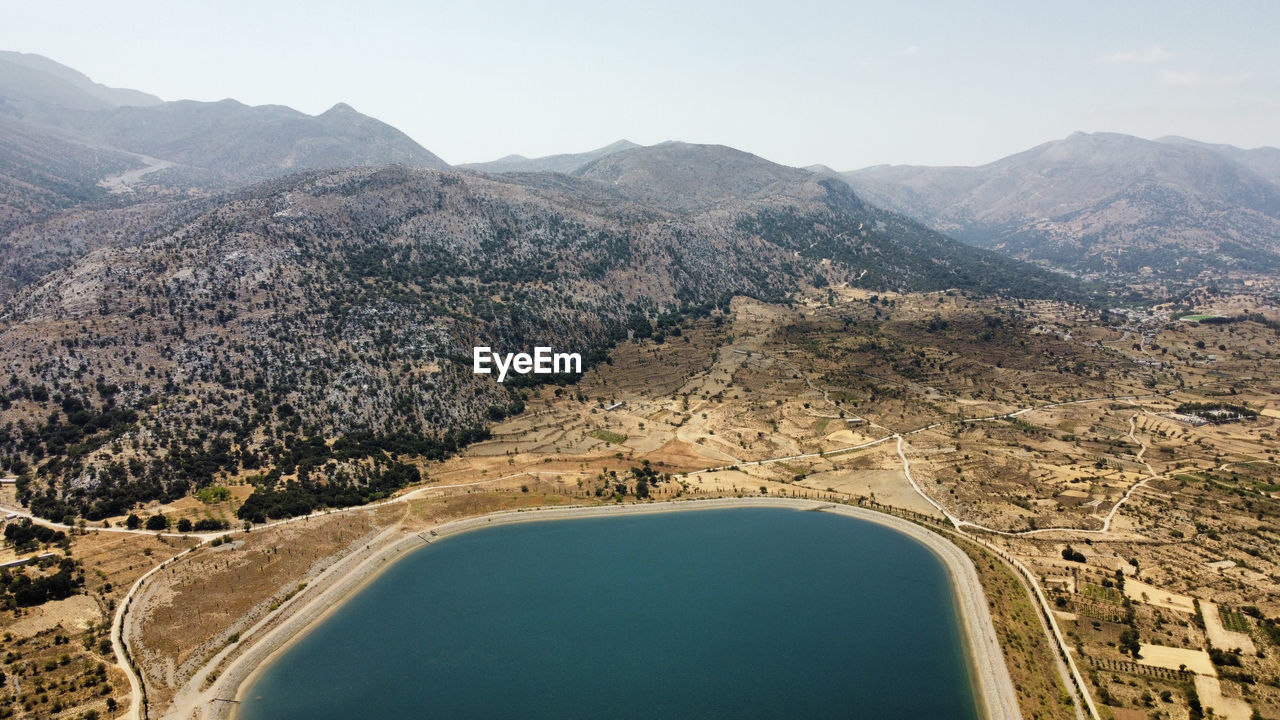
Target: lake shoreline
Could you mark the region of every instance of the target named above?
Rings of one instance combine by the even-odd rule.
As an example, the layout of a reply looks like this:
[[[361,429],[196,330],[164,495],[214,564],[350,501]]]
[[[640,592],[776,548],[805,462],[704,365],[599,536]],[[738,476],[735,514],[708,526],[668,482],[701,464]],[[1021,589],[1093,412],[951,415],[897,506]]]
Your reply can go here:
[[[921,543],[944,564],[951,583],[953,599],[961,624],[973,693],[981,716],[993,720],[1004,720],[1022,717],[980,582],[971,560],[960,548],[936,533],[898,517],[838,503],[796,499],[755,497],[673,501],[626,505],[556,507],[500,512],[452,521],[423,532],[407,532],[399,528],[390,529],[371,544],[334,564],[308,587],[309,593],[299,593],[297,605],[248,632],[250,644],[204,691],[180,693],[164,717],[212,719],[236,717],[237,704],[262,671],[349,599],[410,551],[452,536],[497,525],[555,520],[750,507],[768,507],[828,512],[873,522],[899,532]]]

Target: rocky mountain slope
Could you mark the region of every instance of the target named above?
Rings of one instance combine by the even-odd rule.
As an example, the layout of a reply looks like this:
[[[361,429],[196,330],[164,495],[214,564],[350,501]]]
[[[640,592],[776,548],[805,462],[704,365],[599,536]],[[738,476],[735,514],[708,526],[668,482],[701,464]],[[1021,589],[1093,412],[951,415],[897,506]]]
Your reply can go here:
[[[0,239],[7,232],[35,218],[43,217],[103,197],[108,193],[98,184],[103,178],[125,172],[140,166],[140,162],[129,154],[103,148],[97,148],[15,121],[0,114]]]
[[[979,167],[879,166],[842,174],[852,187],[869,202],[901,212],[943,232],[979,246],[996,249],[1022,259],[1082,273],[1123,274],[1140,273],[1184,278],[1229,270],[1273,272],[1280,269],[1280,187],[1267,178],[1274,177],[1274,154],[1267,149],[1248,151],[1184,141],[1148,141],[1122,134],[1076,134]]]
[[[186,217],[190,211],[172,205],[199,201],[270,178],[312,169],[398,164],[443,169],[447,164],[397,130],[341,103],[315,117],[281,106],[250,107],[232,100],[210,103],[188,101],[166,102],[141,92],[101,86],[79,72],[37,55],[0,52],[0,298],[95,248],[124,242],[164,229],[166,217]]]
[[[781,301],[803,284],[849,282],[871,288],[908,290],[966,287],[985,292],[1083,298],[1079,289],[1066,279],[957,243],[893,214],[864,205],[844,184],[721,147],[669,146],[620,152],[625,159],[574,177],[556,174],[490,176],[394,166],[312,173],[258,185],[190,218],[171,217],[156,236],[98,249],[20,290],[0,316],[1,464],[23,477],[22,496],[44,516],[113,516],[141,500],[179,495],[229,474],[256,472],[257,497],[246,512],[257,519],[375,498],[412,478],[404,456],[439,457],[482,433],[485,423],[522,408],[520,383],[472,374],[469,349],[477,344],[512,353],[543,344],[597,362],[621,338],[672,336],[687,319],[715,311],[736,294]],[[654,181],[664,175],[674,178],[672,189]]]
[[[1198,148],[1210,151],[1248,168],[1261,177],[1275,184],[1280,184],[1280,148],[1270,147],[1262,147],[1250,149],[1244,149],[1229,145],[1205,143],[1191,139],[1175,136],[1157,138],[1156,142]]]

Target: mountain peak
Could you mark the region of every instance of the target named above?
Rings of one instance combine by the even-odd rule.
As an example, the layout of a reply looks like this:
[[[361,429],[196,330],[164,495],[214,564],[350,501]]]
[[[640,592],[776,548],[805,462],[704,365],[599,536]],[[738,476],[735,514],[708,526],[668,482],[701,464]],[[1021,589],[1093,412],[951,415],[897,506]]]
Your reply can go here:
[[[580,153],[566,153],[534,158],[529,158],[519,154],[510,154],[493,161],[465,164],[460,167],[493,173],[528,172],[551,172],[568,174],[574,172],[589,163],[599,158],[640,147],[629,140],[621,139],[603,147]]]
[[[641,147],[639,144],[630,141],[626,139],[621,139],[597,150],[600,151],[605,151],[609,153],[616,152]]]
[[[339,102],[321,114],[321,117],[326,116],[344,114],[354,114],[359,115],[360,113],[347,103],[343,102]]]
[[[1089,132],[1077,131],[1060,140],[1052,141],[1047,145],[1082,147],[1114,147],[1130,145],[1139,145],[1152,142],[1143,138],[1127,134],[1111,132]]]
[[[825,192],[818,188],[813,174],[804,170],[777,164],[750,153],[723,145],[689,143],[680,141],[668,141],[653,146],[633,148],[601,157],[579,168],[574,175],[623,189],[640,198],[683,210],[700,210],[722,202],[784,194],[794,197]]]

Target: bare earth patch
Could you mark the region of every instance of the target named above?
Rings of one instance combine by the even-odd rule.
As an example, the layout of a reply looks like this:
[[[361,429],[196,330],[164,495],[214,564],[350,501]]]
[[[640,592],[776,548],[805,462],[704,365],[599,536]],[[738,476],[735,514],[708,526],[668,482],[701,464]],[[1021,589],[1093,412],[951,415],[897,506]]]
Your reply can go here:
[[[1197,650],[1145,644],[1141,644],[1138,663],[1158,667],[1176,670],[1185,669],[1200,675],[1216,676],[1216,672],[1207,652],[1203,650]]]

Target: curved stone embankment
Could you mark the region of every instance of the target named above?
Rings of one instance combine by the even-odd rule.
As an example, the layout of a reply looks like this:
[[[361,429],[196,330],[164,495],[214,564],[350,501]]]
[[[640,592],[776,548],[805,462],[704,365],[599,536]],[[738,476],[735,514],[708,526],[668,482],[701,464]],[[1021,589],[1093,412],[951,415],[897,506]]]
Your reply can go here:
[[[930,549],[948,568],[963,624],[980,707],[987,720],[1012,720],[1022,718],[977,572],[966,554],[946,539],[907,520],[857,507],[807,500],[775,498],[730,498],[720,499],[675,501],[637,505],[552,508],[501,512],[442,524],[429,531],[392,537],[337,562],[277,614],[246,633],[239,654],[230,661],[208,689],[187,688],[180,692],[165,717],[186,720],[209,720],[232,717],[239,695],[252,684],[253,676],[298,637],[321,620],[405,552],[449,536],[486,527],[521,522],[740,507],[776,507],[831,512],[884,525],[912,537]],[[223,656],[210,661],[209,671],[227,658]],[[203,669],[195,677],[206,677]]]

